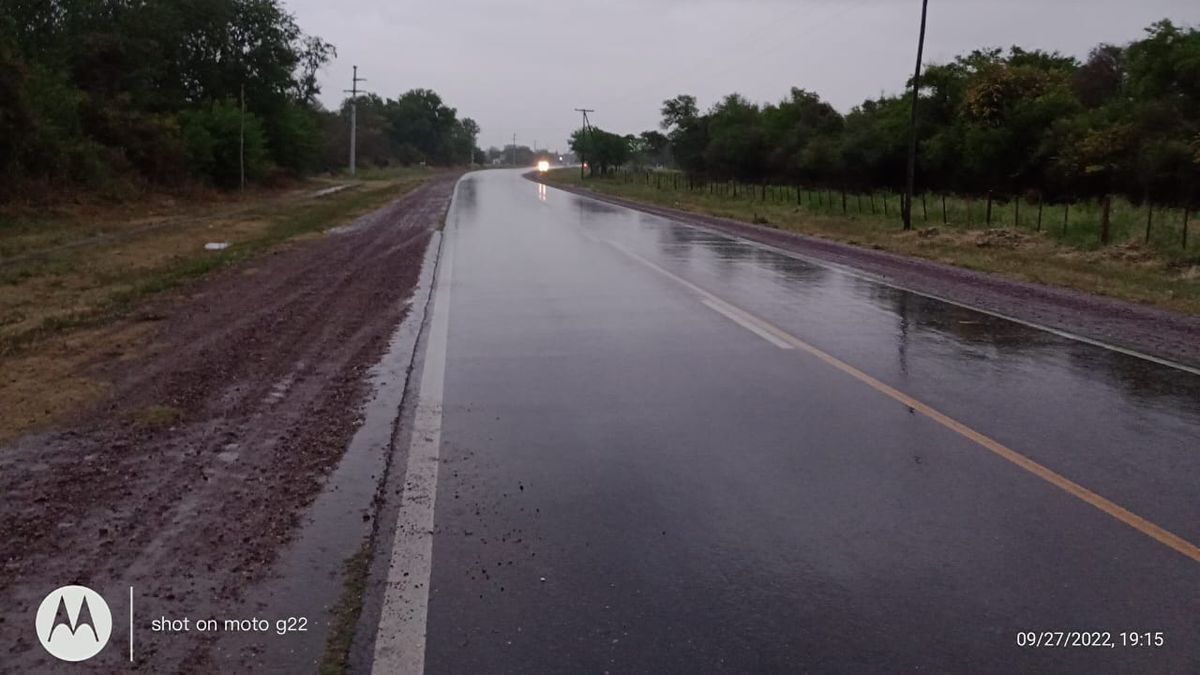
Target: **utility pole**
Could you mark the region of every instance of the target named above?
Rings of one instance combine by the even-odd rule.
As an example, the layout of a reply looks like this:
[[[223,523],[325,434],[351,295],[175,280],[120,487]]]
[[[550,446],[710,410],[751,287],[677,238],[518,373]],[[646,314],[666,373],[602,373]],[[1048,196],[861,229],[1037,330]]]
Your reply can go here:
[[[590,133],[590,125],[588,117],[588,113],[596,112],[594,109],[578,108],[575,111],[581,112],[582,116],[585,139]],[[581,181],[585,179],[585,171],[584,166],[586,162],[586,159],[582,151],[583,145],[581,145],[580,159]]]
[[[239,148],[240,184],[240,190],[244,193],[246,180],[245,171],[245,112],[246,114],[244,84],[243,82],[240,89],[241,111],[240,125]]]
[[[517,166],[516,158],[517,144],[517,135],[515,132],[513,135],[511,157],[511,162],[513,167]]]
[[[353,66],[352,89],[343,91],[351,94],[350,113],[350,134],[349,165],[349,172],[351,176],[356,175],[356,104],[358,92],[357,83],[367,81],[357,76],[357,65]]]
[[[918,44],[917,57],[912,89],[912,102],[910,126],[910,143],[908,159],[905,201],[903,208],[903,215],[904,229],[909,231],[912,227],[912,205],[915,181],[917,142],[917,113],[924,44],[926,31],[928,0],[922,0],[922,9]]]

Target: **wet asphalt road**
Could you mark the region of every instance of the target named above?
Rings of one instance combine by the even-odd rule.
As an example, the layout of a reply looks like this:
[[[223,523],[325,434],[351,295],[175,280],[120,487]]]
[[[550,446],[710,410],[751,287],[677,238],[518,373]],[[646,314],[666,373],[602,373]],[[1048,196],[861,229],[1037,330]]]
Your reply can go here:
[[[1200,562],[1146,532],[1157,526],[1191,544],[1200,543],[1200,376],[922,297],[728,238],[531,184],[514,172],[480,172],[462,182],[443,242],[453,253],[425,664],[427,672],[1002,671],[1016,670],[1197,672],[1200,668]],[[1146,520],[1136,528],[803,349],[792,348],[737,317],[756,317]],[[1021,631],[1095,631],[1107,634],[1114,647],[1019,647]],[[1128,633],[1162,633],[1162,647],[1127,647]]]

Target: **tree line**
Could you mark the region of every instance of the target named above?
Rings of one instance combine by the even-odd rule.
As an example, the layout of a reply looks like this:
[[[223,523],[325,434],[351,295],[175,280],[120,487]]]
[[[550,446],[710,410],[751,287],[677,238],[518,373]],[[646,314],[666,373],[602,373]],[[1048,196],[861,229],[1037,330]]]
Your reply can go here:
[[[357,150],[359,162],[379,167],[420,164],[441,165],[465,164],[480,160],[476,140],[481,129],[472,118],[458,118],[456,110],[446,105],[437,93],[428,89],[413,89],[394,99],[386,99],[372,93],[357,98]],[[349,100],[345,100],[339,113],[323,114],[326,141],[324,163],[327,169],[346,165],[349,145]]]
[[[1013,196],[1033,193],[1050,200],[1122,194],[1133,202],[1192,203],[1200,173],[1200,31],[1164,20],[1147,27],[1144,37],[1123,46],[1100,44],[1083,61],[1058,53],[1018,48],[976,50],[947,63],[929,67],[920,83],[918,125],[918,189],[980,194],[986,192]],[[666,101],[661,109],[663,135],[656,131],[622,137],[598,129],[576,131],[571,146],[592,159],[595,172],[630,163],[668,163],[694,176],[717,180],[782,181],[854,189],[900,189],[903,184],[909,137],[912,80],[907,93],[867,100],[844,116],[813,92],[795,88],[779,103],[760,105],[734,93],[702,112],[693,96],[681,95]]]
[[[0,199],[41,185],[50,192],[61,187],[101,187],[115,183],[172,185],[200,181],[229,189],[241,184],[243,160],[246,180],[259,181],[344,167],[348,158],[348,117],[345,110],[325,111],[318,101],[317,71],[336,54],[334,46],[319,37],[305,34],[279,0],[7,0],[0,21]],[[415,90],[390,101],[368,96],[359,102],[359,120],[368,163],[465,162],[479,128],[469,120],[461,120],[432,91]]]

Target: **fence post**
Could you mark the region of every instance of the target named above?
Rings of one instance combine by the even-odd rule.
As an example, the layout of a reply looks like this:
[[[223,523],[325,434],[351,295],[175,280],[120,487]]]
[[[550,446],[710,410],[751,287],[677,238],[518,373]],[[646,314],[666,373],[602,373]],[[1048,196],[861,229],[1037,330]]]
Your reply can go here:
[[[948,216],[946,199],[946,195],[942,193],[941,198],[941,202],[943,218],[943,224],[948,226]]]
[[[877,213],[876,210],[874,198],[874,193],[873,191],[869,193],[870,206],[872,215],[874,215]]]
[[[1019,196],[1014,198],[1014,229],[1019,229],[1020,224],[1019,217],[1019,210],[1020,200]]]
[[[1043,206],[1044,208],[1043,197],[1039,191],[1038,198],[1038,212],[1036,230],[1038,232],[1040,232],[1042,228],[1043,216]]]
[[[992,221],[992,216],[993,196],[992,191],[989,190],[987,194],[986,222],[986,226],[990,228]]]
[[[844,216],[848,214],[847,199],[845,188],[843,187],[841,190],[841,197],[843,213]]]
[[[1062,233],[1064,237],[1068,230],[1070,203],[1068,200],[1064,205],[1064,216],[1063,220]]]
[[[764,178],[761,187],[761,201],[765,203],[767,200],[767,184]]]
[[[928,223],[927,193],[922,192],[921,199],[922,199],[923,215],[923,220]]]
[[[1152,223],[1153,209],[1152,204],[1148,201],[1146,202],[1147,208],[1147,219],[1144,244],[1149,245],[1150,241]]]
[[[1105,195],[1103,202],[1101,229],[1100,236],[1102,245],[1108,245],[1110,238],[1111,196]]]

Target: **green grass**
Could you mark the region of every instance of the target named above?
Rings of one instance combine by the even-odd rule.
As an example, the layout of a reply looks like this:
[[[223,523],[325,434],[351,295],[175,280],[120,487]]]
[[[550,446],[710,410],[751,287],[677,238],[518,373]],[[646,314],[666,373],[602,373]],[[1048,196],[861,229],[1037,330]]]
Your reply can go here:
[[[812,216],[855,217],[858,221],[873,220],[900,226],[902,198],[896,191],[846,192],[844,211],[841,191],[790,185],[768,184],[764,203],[762,185],[727,182],[703,190],[689,191],[684,176],[676,172],[652,171],[588,179],[590,186],[602,191],[613,190],[642,194],[652,191],[687,195],[688,203],[788,204]],[[1040,233],[1049,238],[1085,250],[1095,250],[1102,247],[1100,234],[1102,206],[1098,200],[1039,205],[1036,198],[1008,199],[994,198],[989,225],[987,196],[974,198],[930,193],[914,197],[914,227],[949,227],[969,229],[1004,228]],[[1148,247],[1167,255],[1200,255],[1200,224],[1196,213],[1190,215],[1188,249],[1181,249],[1184,209],[1154,206]],[[1110,246],[1130,242],[1145,244],[1147,207],[1134,205],[1124,199],[1113,199],[1110,216]],[[551,180],[579,184],[578,175],[570,176],[568,170],[553,172]]]
[[[688,191],[684,178],[668,172],[652,173],[648,184],[644,173],[582,180],[576,170],[560,170],[549,173],[548,182],[585,188],[641,202],[727,218],[951,264],[1026,281],[1060,286],[1200,315],[1200,232],[1193,232],[1186,252],[1179,247],[1182,211],[1157,212],[1149,246],[1143,244],[1146,211],[1122,201],[1113,204],[1110,246],[1099,246],[1099,203],[1073,204],[1063,229],[1063,206],[1044,207],[1041,231],[1037,227],[1037,206],[1022,202],[1018,214],[1013,202],[993,203],[991,228],[986,227],[986,202],[946,197],[947,224],[942,224],[941,197],[927,196],[928,222],[920,198],[914,200],[914,231],[902,231],[899,196],[895,193],[847,194],[844,212],[840,193],[783,186],[768,186],[766,202],[762,196],[762,186],[737,185],[727,184],[718,189]]]
[[[323,675],[333,675],[347,672],[349,654],[352,644],[358,619],[361,613],[370,568],[370,542],[364,542],[358,551],[345,562],[342,594],[333,610],[330,630],[318,671]]]

